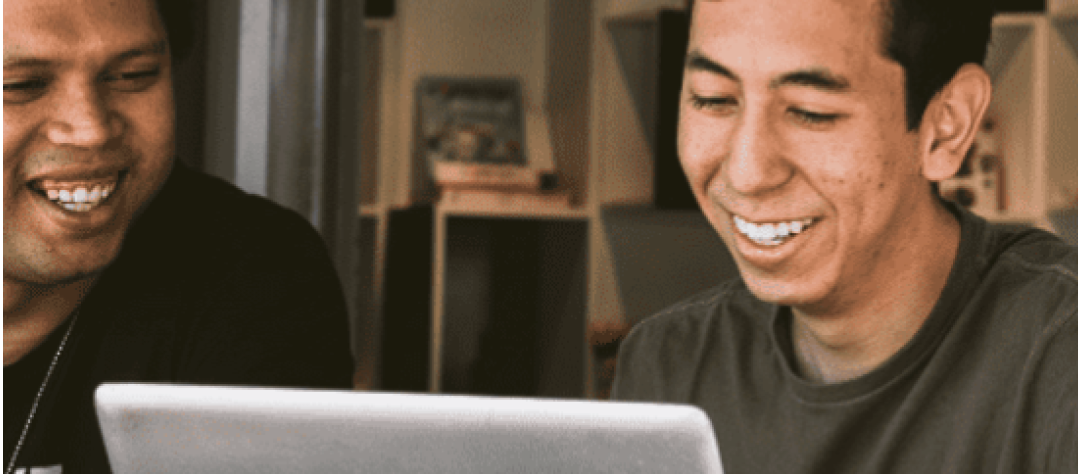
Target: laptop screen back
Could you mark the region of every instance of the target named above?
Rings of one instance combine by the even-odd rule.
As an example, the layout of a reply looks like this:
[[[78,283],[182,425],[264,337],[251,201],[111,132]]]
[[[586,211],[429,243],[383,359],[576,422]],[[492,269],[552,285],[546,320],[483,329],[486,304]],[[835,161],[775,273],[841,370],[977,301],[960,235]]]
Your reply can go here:
[[[115,474],[142,472],[177,473],[227,472],[236,473],[310,472],[443,473],[722,473],[716,441],[707,416],[697,408],[680,405],[461,396],[141,384],[105,384],[97,390],[95,402],[110,461]]]

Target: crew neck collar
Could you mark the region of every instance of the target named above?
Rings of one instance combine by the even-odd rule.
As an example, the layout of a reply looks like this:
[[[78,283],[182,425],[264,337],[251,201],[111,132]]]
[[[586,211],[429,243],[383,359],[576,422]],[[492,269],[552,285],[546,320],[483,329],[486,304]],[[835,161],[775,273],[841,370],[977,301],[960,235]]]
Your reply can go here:
[[[971,294],[979,284],[980,274],[977,256],[986,232],[986,222],[981,218],[949,202],[945,202],[946,207],[958,220],[960,227],[960,239],[957,254],[941,294],[928,317],[912,338],[897,352],[879,366],[865,374],[847,381],[829,384],[808,381],[796,371],[796,360],[791,337],[792,311],[789,306],[774,306],[770,323],[772,341],[779,349],[784,376],[794,394],[805,402],[823,404],[850,401],[884,389],[917,371],[940,344],[954,323]]]

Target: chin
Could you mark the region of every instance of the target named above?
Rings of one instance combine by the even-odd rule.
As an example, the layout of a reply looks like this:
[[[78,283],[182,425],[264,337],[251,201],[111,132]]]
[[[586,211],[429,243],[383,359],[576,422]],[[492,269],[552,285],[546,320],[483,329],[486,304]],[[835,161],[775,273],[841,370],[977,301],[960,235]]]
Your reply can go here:
[[[761,277],[750,272],[741,271],[742,278],[751,293],[762,301],[773,304],[803,308],[820,305],[831,292],[827,290],[829,285],[823,284],[819,277],[803,278],[807,281],[789,281],[778,278]]]
[[[50,253],[31,250],[31,256],[14,249],[5,249],[5,278],[30,284],[44,286],[62,285],[95,277],[105,270],[118,256],[123,239],[111,235],[97,237],[91,241],[69,242],[61,251]],[[46,254],[48,258],[41,257]]]

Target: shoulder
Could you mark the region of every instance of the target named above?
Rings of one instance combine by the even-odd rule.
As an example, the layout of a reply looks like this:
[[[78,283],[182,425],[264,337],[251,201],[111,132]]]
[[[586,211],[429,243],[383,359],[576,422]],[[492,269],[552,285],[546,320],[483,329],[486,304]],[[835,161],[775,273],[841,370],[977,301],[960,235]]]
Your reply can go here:
[[[240,244],[245,248],[282,242],[317,239],[317,233],[309,223],[297,213],[281,206],[263,197],[249,194],[218,178],[177,165],[165,185],[133,227],[130,240],[136,240],[145,233],[152,233],[157,241],[173,242],[181,238],[200,243],[212,241],[218,246],[232,246]]]
[[[164,186],[134,223],[125,240],[119,259],[112,265],[121,269],[136,267],[154,273],[170,267],[172,274],[212,279],[216,273],[222,278],[235,276],[232,272],[278,275],[296,268],[325,270],[332,266],[323,240],[311,224],[300,215],[263,197],[249,194],[222,180],[187,168],[178,164]]]
[[[756,299],[747,288],[742,280],[738,278],[685,299],[647,318],[636,324],[627,339],[634,339],[639,344],[650,342],[670,341],[681,345],[692,342],[706,343],[705,338],[721,328],[763,329],[769,321],[764,315],[771,311],[771,306]]]
[[[769,338],[766,328],[776,307],[759,301],[752,296],[741,280],[737,279],[688,298],[636,324],[619,348],[613,397],[623,399],[682,401],[688,400],[696,377],[701,373],[713,373],[725,364],[737,364],[740,358],[754,352],[746,348],[758,347],[758,343],[768,344]]]
[[[985,245],[984,258],[1018,265],[1039,273],[1049,273],[1067,280],[1072,284],[1078,284],[1078,247],[1070,245],[1051,233],[1038,229],[1014,226],[990,225]]]
[[[347,309],[336,270],[318,233],[303,217],[263,198],[250,195],[218,179],[179,166],[130,231],[116,260],[106,269],[84,304],[84,313],[93,314],[102,360],[109,360],[108,373],[120,380],[171,380],[242,384],[317,386],[346,386],[349,375]]]
[[[301,216],[264,198],[248,194],[221,180],[178,165],[165,185],[130,230],[117,259],[105,272],[95,293],[106,293],[120,300],[145,301],[153,294],[157,301],[176,300],[176,305],[198,313],[197,309],[251,307],[260,308],[290,299],[311,299],[339,292],[339,283],[327,250],[317,231]]]
[[[1043,324],[1060,328],[1065,325],[1074,325],[1078,314],[1078,248],[1064,242],[1053,234],[1037,229],[990,225],[983,250],[980,254],[982,273],[982,285],[985,290],[997,293],[1001,303],[1028,304],[1027,309],[1042,316]]]
[[[1040,415],[1038,419],[1045,424],[1038,436],[1045,436],[1046,446],[1065,438],[1075,443],[1074,430],[1078,415],[1078,366],[1073,362],[1078,359],[1078,249],[1047,232],[1035,229],[1000,226],[990,226],[985,250],[982,254],[983,273],[978,307],[983,310],[982,314],[1004,319],[1007,324],[993,327],[1004,329],[1004,342],[1013,345],[1020,343],[1029,351],[1023,362],[1024,380]]]

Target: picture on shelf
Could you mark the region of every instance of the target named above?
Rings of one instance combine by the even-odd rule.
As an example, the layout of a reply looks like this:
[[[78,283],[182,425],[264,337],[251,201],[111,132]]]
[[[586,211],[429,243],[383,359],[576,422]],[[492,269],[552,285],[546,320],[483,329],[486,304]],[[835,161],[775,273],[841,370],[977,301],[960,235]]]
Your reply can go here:
[[[420,138],[428,164],[433,168],[440,162],[527,166],[523,140],[524,136],[521,85],[519,80],[510,78],[477,78],[423,77],[418,84],[418,107]]]

